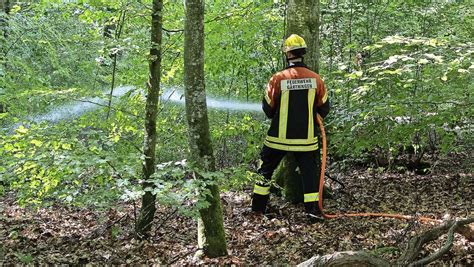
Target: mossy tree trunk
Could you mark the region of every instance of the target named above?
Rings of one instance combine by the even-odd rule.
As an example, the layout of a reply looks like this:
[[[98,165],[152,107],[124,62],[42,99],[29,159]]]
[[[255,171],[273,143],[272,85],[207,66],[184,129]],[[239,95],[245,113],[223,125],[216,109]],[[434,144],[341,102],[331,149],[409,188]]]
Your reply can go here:
[[[152,20],[151,31],[151,44],[149,62],[149,79],[147,85],[148,91],[146,101],[146,107],[144,147],[143,177],[144,181],[143,186],[145,193],[142,198],[142,204],[139,217],[137,222],[136,229],[138,236],[142,238],[147,237],[150,230],[156,209],[155,202],[156,198],[154,194],[150,191],[153,187],[153,183],[149,181],[155,170],[155,152],[157,135],[156,134],[156,121],[158,106],[160,86],[161,64],[162,19],[162,12],[163,4],[161,0],[153,0]]]
[[[307,53],[305,56],[305,62],[311,70],[318,72],[319,70],[320,49],[319,44],[319,28],[320,6],[320,0],[289,0],[287,10],[287,29],[286,36],[293,34],[297,34],[303,37],[307,44]],[[296,172],[297,166],[295,159],[290,153],[284,159],[275,174],[275,179],[278,184],[285,189],[285,196],[287,200],[293,203],[303,202],[303,185],[301,175]]]
[[[190,153],[189,154],[192,165],[203,171],[215,171],[215,162],[210,135],[206,101],[204,69],[204,0],[185,0],[186,18],[185,22],[184,59],[184,73],[186,112],[187,118]],[[198,220],[198,246],[207,257],[216,257],[226,255],[227,253],[222,211],[218,186],[209,182],[206,187],[210,194],[206,194],[205,199],[209,203],[209,207],[200,210],[200,217]]]

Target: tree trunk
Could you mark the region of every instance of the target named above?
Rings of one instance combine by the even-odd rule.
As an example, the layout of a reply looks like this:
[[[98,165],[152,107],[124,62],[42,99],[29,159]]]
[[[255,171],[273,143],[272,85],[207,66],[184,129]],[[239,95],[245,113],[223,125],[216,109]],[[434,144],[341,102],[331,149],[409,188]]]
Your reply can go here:
[[[320,6],[320,0],[288,0],[287,19],[287,30],[286,35],[297,34],[301,36],[305,39],[307,46],[307,53],[305,56],[305,62],[311,70],[318,72],[319,70],[320,49],[319,42],[319,28]],[[303,188],[302,177],[296,171],[297,165],[293,156],[286,156],[281,165],[275,173],[275,179],[278,184],[285,189],[285,196],[287,200],[293,203],[303,202]]]
[[[291,34],[297,34],[301,36],[305,39],[307,46],[307,53],[305,56],[305,61],[311,70],[318,72],[319,70],[320,49],[319,42],[319,30],[320,8],[320,1],[310,0],[288,0],[287,21],[287,37]]]
[[[155,171],[155,166],[156,130],[156,121],[158,106],[160,85],[161,65],[161,52],[162,30],[162,0],[154,0],[153,3],[151,31],[151,45],[149,63],[149,70],[150,74],[147,88],[148,88],[146,103],[145,133],[144,142],[144,153],[145,159],[143,163],[143,175],[144,181],[143,188],[146,191],[142,199],[142,205],[138,221],[136,227],[136,231],[139,237],[147,237],[150,230],[156,209],[155,204],[155,195],[150,191],[153,187],[153,183],[149,182],[150,178]]]
[[[190,162],[198,169],[204,171],[215,171],[215,163],[209,129],[206,100],[204,70],[204,0],[185,0],[186,17],[185,26],[184,72],[185,94],[190,152]],[[209,203],[209,207],[200,210],[200,217],[198,220],[198,244],[206,256],[211,257],[215,257],[222,256],[227,254],[222,212],[218,186],[209,182],[206,187],[210,194],[206,194],[205,199]]]

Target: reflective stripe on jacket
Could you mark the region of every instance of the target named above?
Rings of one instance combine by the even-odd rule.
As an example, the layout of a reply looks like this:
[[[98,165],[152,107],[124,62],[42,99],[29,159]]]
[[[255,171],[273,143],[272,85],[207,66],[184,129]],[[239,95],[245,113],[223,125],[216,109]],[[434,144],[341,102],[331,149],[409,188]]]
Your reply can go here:
[[[312,151],[318,149],[318,142],[316,122],[316,114],[318,113],[324,118],[329,111],[329,106],[328,93],[319,75],[308,69],[304,63],[294,63],[284,70],[273,75],[268,84],[263,103],[263,109],[268,118],[272,119],[271,125],[264,143],[267,146],[276,149],[287,151]]]

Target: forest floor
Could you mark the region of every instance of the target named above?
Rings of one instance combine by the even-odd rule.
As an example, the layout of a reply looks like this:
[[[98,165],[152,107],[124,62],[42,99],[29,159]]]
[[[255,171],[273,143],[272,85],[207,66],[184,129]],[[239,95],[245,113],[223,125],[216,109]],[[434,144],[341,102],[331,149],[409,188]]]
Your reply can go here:
[[[249,212],[251,188],[244,192],[227,192],[222,194],[229,256],[213,259],[195,257],[197,236],[195,220],[178,215],[173,208],[158,206],[151,238],[147,241],[139,241],[133,237],[134,209],[132,203],[120,203],[105,211],[64,206],[60,204],[46,208],[34,209],[20,208],[11,194],[0,199],[0,264],[32,263],[39,264],[49,263],[56,264],[172,264],[176,265],[193,264],[295,264],[305,261],[313,256],[348,250],[364,250],[391,260],[398,258],[408,240],[415,235],[434,226],[413,221],[379,218],[347,218],[330,220],[312,225],[306,223],[302,206],[288,204],[278,197],[273,197],[270,202],[276,213],[265,216],[258,216]],[[462,218],[473,215],[474,178],[472,174],[450,169],[428,175],[416,175],[412,173],[377,172],[365,169],[359,169],[331,175],[345,182],[345,189],[335,190],[335,198],[324,203],[329,212],[344,211],[364,211],[397,213],[442,218],[449,215],[453,218]],[[474,244],[456,233],[453,247],[435,265],[472,265],[474,261]],[[423,255],[440,249],[446,235],[424,248]]]

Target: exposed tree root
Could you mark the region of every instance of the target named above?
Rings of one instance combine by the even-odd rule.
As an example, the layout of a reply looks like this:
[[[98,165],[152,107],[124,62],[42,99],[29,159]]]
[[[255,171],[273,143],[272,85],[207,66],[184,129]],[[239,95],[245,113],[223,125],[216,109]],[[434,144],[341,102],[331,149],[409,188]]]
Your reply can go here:
[[[423,233],[420,235],[413,238],[409,241],[408,247],[398,262],[403,265],[418,266],[425,265],[438,259],[443,255],[449,251],[453,244],[454,238],[454,233],[457,231],[458,227],[474,222],[474,217],[466,219],[457,221],[449,221],[444,224],[440,226]],[[446,241],[442,248],[436,252],[425,257],[417,261],[414,261],[419,254],[421,250],[423,245],[438,238],[446,232],[446,229],[448,232],[448,236]]]
[[[437,260],[450,250],[453,244],[454,238],[454,233],[459,233],[463,235],[468,239],[473,238],[473,231],[468,225],[474,222],[474,217],[461,220],[448,221],[444,224],[424,232],[410,239],[404,252],[397,262],[393,263],[363,251],[353,251],[337,252],[332,254],[321,256],[315,256],[297,266],[389,266],[393,265],[408,266],[422,266]],[[424,245],[439,238],[447,232],[448,236],[442,248],[422,259],[416,260],[420,253]]]

